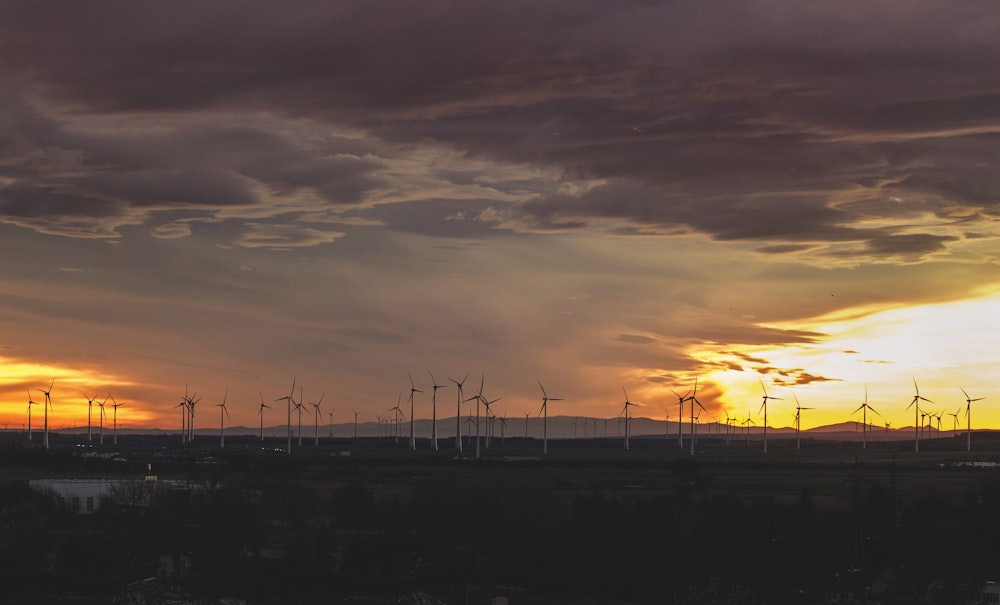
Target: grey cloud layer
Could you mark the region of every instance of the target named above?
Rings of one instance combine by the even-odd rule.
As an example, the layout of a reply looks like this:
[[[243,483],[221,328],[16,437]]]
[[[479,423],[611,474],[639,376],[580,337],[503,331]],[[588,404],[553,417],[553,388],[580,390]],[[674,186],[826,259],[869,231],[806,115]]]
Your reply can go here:
[[[389,1],[357,4],[181,2],[162,5],[7,2],[0,10],[0,68],[21,91],[75,113],[152,120],[188,116],[175,131],[134,136],[70,132],[56,118],[15,102],[4,109],[13,134],[0,140],[1,213],[9,220],[37,228],[50,215],[79,232],[81,215],[94,217],[106,235],[119,215],[121,222],[149,220],[138,208],[264,206],[295,198],[341,206],[377,201],[389,188],[379,174],[385,163],[432,143],[504,165],[530,165],[550,172],[551,182],[494,183],[498,190],[517,189],[521,198],[482,209],[482,198],[468,196],[468,211],[497,226],[515,229],[611,228],[621,233],[703,233],[720,240],[766,239],[764,252],[915,261],[962,243],[968,232],[990,237],[1000,210],[1000,173],[994,164],[1000,136],[1000,77],[994,68],[1000,56],[1000,15],[991,3],[851,3],[826,6],[794,2],[414,3]],[[366,139],[286,134],[262,113],[324,129],[351,128]],[[407,228],[444,234],[433,206]],[[438,178],[459,188],[465,175],[442,168]],[[292,224],[296,215],[272,216],[271,222]],[[215,126],[217,115],[244,126]],[[330,241],[330,237],[306,237],[303,243]]]

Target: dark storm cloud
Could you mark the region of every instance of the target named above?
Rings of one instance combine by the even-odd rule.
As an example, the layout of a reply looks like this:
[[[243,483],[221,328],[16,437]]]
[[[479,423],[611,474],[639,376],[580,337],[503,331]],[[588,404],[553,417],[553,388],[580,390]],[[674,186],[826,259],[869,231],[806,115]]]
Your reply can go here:
[[[611,221],[615,233],[703,232],[718,240],[774,240],[760,250],[774,254],[802,252],[801,242],[858,242],[853,254],[894,254],[915,260],[957,241],[947,234],[899,235],[890,225],[901,217],[963,217],[977,224],[995,213],[1000,183],[989,158],[1000,122],[999,15],[990,2],[915,2],[903,9],[889,1],[820,5],[789,2],[668,3],[664,2],[385,2],[349,3],[181,2],[160,5],[128,3],[7,2],[0,9],[0,71],[21,89],[86,115],[167,116],[240,116],[249,125],[262,113],[364,132],[399,152],[434,141],[476,158],[546,169],[567,183],[593,181],[598,186],[555,193],[535,188],[532,200],[508,209],[506,227],[562,231],[599,227]],[[263,185],[275,195],[292,195],[307,189],[329,204],[357,204],[378,183],[373,162],[359,150],[337,154],[300,145],[262,127],[231,131],[202,125],[202,138],[183,132],[157,152],[121,148],[121,141],[67,147],[85,154],[87,166],[171,166],[199,191],[177,192],[150,176],[147,193],[135,193],[136,204],[178,197],[190,203],[252,203],[251,183]],[[42,117],[27,115],[22,127],[36,134],[34,150],[61,133]],[[141,174],[107,185],[108,196],[141,180]],[[468,174],[443,170],[438,177],[455,184],[468,183]],[[496,184],[500,192],[532,187],[530,180]],[[18,141],[0,141],[0,149],[27,153]]]

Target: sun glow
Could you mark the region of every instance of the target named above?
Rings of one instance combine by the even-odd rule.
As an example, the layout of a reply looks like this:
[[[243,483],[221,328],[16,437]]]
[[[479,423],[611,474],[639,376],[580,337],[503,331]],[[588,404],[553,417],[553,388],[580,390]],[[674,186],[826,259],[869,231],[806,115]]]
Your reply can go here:
[[[960,385],[974,397],[994,399],[990,377],[1000,359],[996,344],[1000,335],[1000,295],[994,294],[980,299],[896,308],[869,308],[797,322],[771,326],[783,329],[805,330],[825,335],[816,343],[779,346],[743,346],[704,350],[694,355],[719,368],[705,378],[726,386],[723,398],[729,413],[741,418],[748,413],[758,422],[762,381],[770,394],[783,399],[768,404],[769,422],[772,426],[792,426],[795,412],[794,391],[803,406],[816,408],[802,414],[802,428],[857,420],[850,414],[863,402],[867,386],[869,403],[883,416],[874,422],[901,427],[913,420],[904,411],[913,394],[913,380],[918,382],[921,394],[934,401],[926,409],[950,414],[966,404]],[[979,428],[1000,426],[1000,413],[983,404],[976,417]]]

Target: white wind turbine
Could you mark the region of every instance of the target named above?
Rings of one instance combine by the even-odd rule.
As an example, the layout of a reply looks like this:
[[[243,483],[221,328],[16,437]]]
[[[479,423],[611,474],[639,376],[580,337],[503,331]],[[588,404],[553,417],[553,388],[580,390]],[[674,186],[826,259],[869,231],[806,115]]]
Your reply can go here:
[[[491,400],[483,396],[482,401],[486,409],[487,428],[486,435],[486,447],[489,448],[491,436],[493,432],[493,422],[497,417],[490,406],[503,398],[501,397]]]
[[[540,414],[543,415],[543,454],[547,454],[547,405],[548,401],[561,401],[563,398],[557,398],[549,397],[539,379],[537,381],[543,394],[542,401],[542,405],[540,410]]]
[[[760,411],[763,410],[763,453],[767,454],[767,430],[768,426],[767,415],[767,403],[769,399],[780,400],[781,398],[769,396],[767,393],[762,380],[759,380],[763,393],[763,400],[761,408],[758,413],[760,416]]]
[[[971,402],[983,400],[983,397],[975,398],[970,398],[967,392],[961,386],[960,389],[965,396],[967,405],[965,413],[967,421],[967,451],[971,451]]]
[[[415,432],[415,424],[414,395],[416,393],[423,393],[423,391],[416,389],[411,375],[408,375],[411,385],[409,397],[410,411],[410,429],[409,448],[412,452],[416,450]]]
[[[464,396],[463,389],[464,382],[468,379],[468,371],[464,378],[460,381],[450,378],[449,381],[453,382],[457,387],[456,430],[456,442],[455,447],[457,452],[461,453],[463,449],[461,429],[461,405]]]
[[[867,411],[870,410],[876,415],[881,416],[874,408],[869,405],[868,400],[867,386],[865,386],[865,397],[864,401],[851,415],[855,414],[859,411],[862,411],[863,415],[863,449],[866,449],[867,443],[868,424],[867,417]]]
[[[314,446],[319,446],[318,429],[318,423],[321,416],[320,406],[325,395],[325,393],[322,393],[320,399],[316,402],[310,402],[314,409]]]
[[[226,389],[223,401],[215,406],[220,408],[220,448],[224,448],[225,443],[224,440],[225,419],[229,414],[226,404],[228,396],[228,389]]]
[[[908,411],[910,407],[914,407],[915,411],[915,452],[919,452],[920,424],[923,424],[920,421],[920,401],[925,401],[929,403],[933,403],[932,401],[921,396],[915,379],[912,380],[915,388],[915,393],[908,407],[903,411]]]
[[[438,389],[445,388],[447,385],[438,385],[432,373],[428,372],[431,379],[432,387],[432,447],[433,451],[438,451],[438,429],[436,417],[436,392]]]
[[[959,425],[959,417],[961,414],[961,407],[959,407],[955,413],[949,413],[947,414],[953,417],[953,437],[957,437],[957,429]]]
[[[800,449],[800,436],[801,414],[801,410],[811,410],[815,408],[801,406],[796,394],[793,391],[793,396],[796,403],[795,425],[796,431],[796,435],[797,449]],[[867,393],[866,395],[866,402],[867,400]],[[727,422],[728,420],[728,414],[727,416]]]
[[[629,408],[637,405],[629,400],[627,392],[623,385],[622,388],[625,398],[621,415],[624,415],[625,421],[625,429],[624,448],[627,452],[630,448],[629,437],[630,439],[630,415]]]
[[[262,443],[264,440],[264,409],[271,409],[271,407],[266,404],[263,399],[262,393],[259,393],[260,399],[260,404],[258,414],[260,418],[260,439]]]
[[[50,397],[52,388],[54,384],[54,379],[53,379],[48,389],[38,389],[38,391],[44,394],[44,402],[43,406],[44,414],[44,433],[43,444],[46,449],[49,449],[48,422],[48,413],[52,406]]]

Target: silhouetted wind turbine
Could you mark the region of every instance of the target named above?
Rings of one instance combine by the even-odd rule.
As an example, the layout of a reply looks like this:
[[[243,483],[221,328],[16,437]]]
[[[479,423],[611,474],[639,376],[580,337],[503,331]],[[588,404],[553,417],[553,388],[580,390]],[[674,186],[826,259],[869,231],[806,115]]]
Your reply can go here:
[[[795,400],[796,404],[795,424],[796,428],[797,449],[800,449],[800,435],[801,413],[802,410],[810,410],[815,408],[805,407],[801,406],[796,394],[793,391],[793,396]]]
[[[394,439],[394,443],[398,443],[399,429],[399,419],[401,415],[405,421],[406,417],[405,414],[400,407],[401,399],[401,391],[398,396],[397,403],[395,407],[389,409],[388,411],[395,411],[395,422]]]
[[[503,398],[501,397],[491,400],[483,396],[482,401],[486,409],[487,426],[486,437],[486,447],[489,448],[490,444],[491,436],[493,432],[493,420],[497,417],[490,406]]]
[[[293,377],[293,381],[289,395],[276,399],[275,401],[285,400],[287,405],[287,420],[286,424],[287,440],[287,454],[291,456],[292,440],[291,417],[291,411],[294,401],[293,396],[296,383],[295,377]]]
[[[691,432],[690,437],[690,455],[695,455],[695,421],[697,417],[695,414],[695,404],[697,404],[702,410],[707,411],[701,403],[696,397],[698,384],[698,378],[696,377],[694,388],[691,394],[687,399],[691,402],[691,421],[690,428]]]
[[[870,410],[876,415],[881,416],[874,408],[869,405],[868,400],[867,386],[865,386],[865,397],[864,401],[851,415],[855,414],[859,411],[862,411],[863,415],[863,449],[866,449],[867,443],[868,422],[867,419],[867,411]]]
[[[105,404],[107,400],[107,397],[99,403],[99,422],[100,420],[99,429],[99,445],[103,446],[104,439],[103,430],[103,421],[106,416]]]
[[[961,386],[960,389],[966,397],[967,406],[966,409],[965,414],[967,421],[967,451],[971,451],[971,402],[983,400],[985,397],[974,398],[970,398],[967,392]]]
[[[433,451],[438,451],[438,429],[436,417],[436,392],[438,389],[445,388],[447,385],[438,385],[432,373],[428,372],[429,376],[431,377],[432,387],[432,447]]]
[[[543,415],[543,454],[547,454],[547,405],[548,401],[561,401],[561,398],[557,398],[549,397],[546,392],[539,379],[536,379],[543,394],[542,401],[542,405],[540,410],[540,414]]]
[[[181,401],[174,408],[181,408],[181,415],[182,423],[181,428],[182,444],[187,442],[187,430],[188,404],[189,400],[188,398],[187,387],[185,393]]]
[[[627,392],[622,385],[622,389],[625,396],[625,400],[623,404],[622,414],[624,415],[625,421],[625,431],[624,448],[626,451],[630,449],[630,414],[629,407],[634,407],[638,405],[630,401]]]
[[[528,433],[529,421],[530,411],[528,412],[522,411],[525,417],[525,429],[524,438],[527,439],[528,437]]]
[[[28,440],[31,441],[32,439],[31,409],[31,406],[36,404],[39,402],[34,402],[31,397],[30,391],[25,391],[28,393],[27,414],[27,426]]]
[[[682,432],[683,424],[683,405],[687,400],[688,395],[690,394],[690,390],[682,396],[671,388],[671,392],[678,398],[679,413],[678,418],[678,445],[679,449],[683,450],[683,436]]]
[[[92,441],[92,411],[93,403],[97,395],[92,398],[88,397],[86,394],[80,393],[88,402],[88,443]]]
[[[480,404],[482,401],[482,391],[484,384],[484,375],[481,376],[481,383],[478,392],[473,396],[465,400],[468,401],[476,400],[476,410],[475,423],[476,427],[475,446],[475,456],[477,460],[480,456]]]
[[[50,397],[52,388],[54,384],[54,379],[53,379],[48,389],[38,389],[38,391],[44,394],[44,402],[43,406],[44,414],[44,431],[43,444],[46,449],[49,448],[48,425],[48,414],[49,410],[52,406]]]
[[[300,448],[302,445],[302,414],[304,410],[308,416],[309,412],[305,408],[304,403],[303,388],[300,383],[300,398],[298,402],[293,402],[298,414],[297,443]]]
[[[461,405],[464,396],[463,389],[464,382],[467,380],[469,374],[468,371],[464,378],[460,381],[450,378],[449,381],[453,382],[457,387],[456,429],[456,442],[455,446],[457,452],[461,453],[463,449],[461,430]]]
[[[321,414],[320,407],[323,399],[326,393],[322,393],[320,399],[314,403],[310,402],[314,409],[314,446],[319,446],[318,431],[318,422],[320,418]]]
[[[223,400],[220,404],[216,404],[216,407],[220,407],[220,448],[224,448],[224,423],[225,419],[229,414],[226,404],[228,396],[228,389],[226,389]]]
[[[423,393],[423,391],[415,388],[412,377],[412,375],[408,375],[411,385],[409,397],[410,411],[410,429],[409,448],[412,452],[416,450],[415,432],[415,424],[414,395],[416,393]]]
[[[195,406],[201,399],[197,397],[197,393],[194,393],[188,401],[189,418],[188,423],[188,441],[189,443],[193,441],[195,435],[194,430]]]
[[[357,440],[358,426],[358,421],[359,411],[356,410],[352,410],[354,414],[354,440]]]
[[[763,398],[761,409],[763,412],[763,453],[767,454],[767,430],[768,426],[767,415],[767,403],[769,399],[780,400],[781,398],[769,396],[767,393],[762,380],[759,380],[763,393],[762,400]],[[758,413],[760,415],[760,409]]]
[[[335,411],[335,407],[328,412],[329,428],[329,439],[333,440],[333,416]]]
[[[113,414],[113,444],[117,446],[117,409],[122,406],[123,406],[127,403],[125,402],[118,403],[113,396],[109,396],[112,400]]]
[[[918,421],[920,417],[920,401],[925,401],[929,403],[933,403],[932,401],[921,396],[915,379],[912,380],[915,388],[915,393],[910,403],[905,411],[909,410],[913,406],[915,410],[915,452],[919,452],[919,447],[920,427]]]
[[[259,392],[260,400],[260,404],[258,414],[260,418],[260,439],[263,443],[264,439],[264,409],[271,409],[271,407],[266,404],[263,399],[262,392]]]

